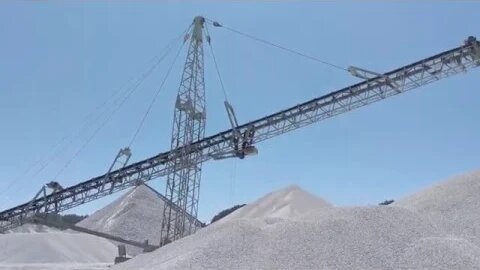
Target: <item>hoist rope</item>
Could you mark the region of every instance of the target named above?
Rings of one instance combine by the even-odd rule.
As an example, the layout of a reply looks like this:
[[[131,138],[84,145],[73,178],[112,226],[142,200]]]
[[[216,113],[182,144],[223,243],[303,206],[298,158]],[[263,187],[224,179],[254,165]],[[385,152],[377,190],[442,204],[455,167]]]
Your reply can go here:
[[[236,179],[237,163],[237,159],[234,159],[233,164],[232,170],[230,176],[230,204],[234,205],[233,204],[235,200],[235,185]]]
[[[125,86],[132,82],[133,78],[129,80],[116,90],[110,96],[87,115],[81,128],[76,132],[72,132],[65,136],[56,144],[52,147],[48,154],[41,158],[26,170],[23,174],[9,182],[6,188],[1,191],[0,194],[3,194],[9,190],[23,178],[38,165],[41,164],[40,168],[31,176],[28,178],[30,179],[35,177],[43,171],[47,166],[70,146],[74,139],[77,137],[84,131],[98,121],[110,110],[110,114],[104,122],[95,130],[91,136],[86,139],[82,145],[65,164],[55,176],[54,181],[62,173],[107,123],[111,119],[113,115],[127,100],[157,67],[165,58],[179,39],[183,37],[190,27],[189,27],[171,41],[161,51],[166,53],[153,57],[149,62],[154,62],[142,76],[136,80],[136,82],[133,88],[128,88],[124,91]],[[120,93],[126,94],[116,108],[110,109],[112,108],[104,107]],[[100,107],[105,109],[99,113],[92,122],[92,118]],[[110,106],[116,105],[120,101],[120,97],[118,97]],[[22,190],[27,186],[20,186],[17,192]],[[63,142],[67,141],[69,142],[62,146]],[[62,147],[56,151],[54,150],[61,146]],[[6,195],[1,197],[7,199]]]
[[[156,91],[153,98],[150,103],[139,124],[130,142],[128,147],[132,147],[131,146],[135,141],[145,122],[155,102],[165,83],[174,66],[179,55],[183,48],[185,43],[182,43],[182,44],[176,54],[175,57],[166,73],[160,85]]]
[[[339,70],[346,71],[348,72],[347,68],[346,68],[318,58],[286,47],[266,40],[234,29],[221,24],[212,20],[208,19],[205,20],[216,27],[221,27],[232,32],[248,38],[261,43],[280,49],[291,53],[320,63]]]
[[[158,59],[141,77],[137,82],[127,93],[117,106],[113,109],[107,117],[84,142],[77,150],[73,155],[64,165],[57,173],[53,179],[55,181],[65,170],[78,156],[85,148],[95,137],[104,126],[112,119],[114,115],[126,102],[139,87],[153,72],[158,66],[166,57],[172,49],[174,44],[183,35],[180,35],[171,43],[167,47],[166,52],[160,57]]]
[[[210,50],[214,63],[214,64],[219,81],[221,85],[221,88],[223,92],[225,100],[226,101],[228,102],[228,96],[225,88],[224,85],[219,69],[214,52],[210,41],[208,42]],[[209,34],[209,33],[207,25],[206,26],[206,32],[208,36]]]

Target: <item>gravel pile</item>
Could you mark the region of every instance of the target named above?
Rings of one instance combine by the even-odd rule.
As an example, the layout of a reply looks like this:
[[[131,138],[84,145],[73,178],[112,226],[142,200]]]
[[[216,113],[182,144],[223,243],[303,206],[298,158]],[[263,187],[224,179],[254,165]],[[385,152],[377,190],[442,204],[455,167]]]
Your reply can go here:
[[[78,233],[52,232],[47,233],[15,233],[0,235],[0,269],[4,264],[15,265],[19,265],[32,263],[39,264],[86,263],[111,263],[117,253],[117,248],[110,241],[97,237],[86,234]]]
[[[148,239],[150,244],[158,244],[160,240],[160,232],[164,202],[154,190],[146,185],[139,185],[124,195],[77,224],[78,226],[106,233],[126,239],[141,242]],[[142,252],[142,249],[127,245],[127,253],[130,255],[136,255]]]
[[[326,207],[331,207],[331,204],[322,199],[302,190],[299,186],[290,186],[283,189],[268,194],[254,202],[243,207],[235,211],[220,221],[224,222],[236,219],[269,218],[283,218],[294,219],[313,209],[322,209]]]
[[[407,197],[395,203],[395,206],[403,207],[415,211],[437,225],[445,230],[447,234],[453,237],[464,238],[480,247],[480,171],[459,176],[453,178]]]
[[[383,269],[480,269],[480,176],[478,172],[461,176],[435,186],[401,200],[391,206],[347,207],[333,207],[328,203],[294,186],[273,192],[190,236],[174,242],[151,253],[140,255],[126,262],[112,267],[112,269]],[[118,212],[124,206],[118,205]]]
[[[415,213],[406,209],[380,206],[370,207],[337,207],[308,213],[302,220],[307,224],[298,227],[309,226],[308,230],[303,230],[298,233],[300,235],[296,241],[299,247],[304,240],[306,244],[305,251],[310,257],[306,259],[311,262],[310,267],[305,268],[313,268],[317,265],[323,268],[348,269],[387,269],[391,267],[395,268],[392,263],[398,255],[411,243],[421,238],[442,235],[442,230]],[[291,236],[286,239],[293,238],[294,227],[298,224],[290,224]],[[284,240],[276,245],[287,245],[287,241]],[[298,262],[293,261],[292,268]],[[286,246],[285,254],[290,247]]]
[[[293,218],[273,216],[267,216],[273,211],[265,211],[267,217],[262,219],[256,210],[251,218],[230,218],[225,222],[216,223],[188,237],[170,244],[152,253],[140,255],[129,261],[113,267],[113,269],[426,269],[480,269],[478,248],[466,240],[447,238],[443,229],[409,209],[386,206],[374,206],[370,207],[322,207],[306,208]],[[254,203],[250,204],[250,208],[269,210],[281,209],[284,202],[279,194],[292,194],[284,190],[270,194]],[[269,207],[263,207],[265,201],[276,201]],[[302,205],[298,202],[293,198],[293,205]]]
[[[61,231],[55,228],[51,227],[49,227],[44,225],[27,223],[28,224],[23,224],[23,225],[10,230],[8,230],[4,233],[41,233],[56,232]]]
[[[434,237],[432,238],[424,238],[417,241],[410,245],[397,260],[397,269],[436,269],[440,270],[465,269],[480,269],[480,248],[463,239],[451,238],[445,238]]]

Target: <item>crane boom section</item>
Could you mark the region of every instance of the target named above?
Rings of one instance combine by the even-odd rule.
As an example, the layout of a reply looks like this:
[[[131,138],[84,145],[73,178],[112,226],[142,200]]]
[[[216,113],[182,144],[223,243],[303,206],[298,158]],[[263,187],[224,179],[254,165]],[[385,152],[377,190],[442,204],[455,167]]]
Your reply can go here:
[[[167,166],[170,161],[178,159],[182,155],[197,153],[202,153],[200,157],[196,162],[201,163],[213,158],[217,154],[234,151],[242,151],[242,147],[255,144],[276,136],[372,103],[422,86],[449,76],[465,72],[480,65],[480,42],[473,38],[469,38],[463,45],[391,71],[339,90],[245,124],[197,141],[187,146],[183,146],[110,172],[106,180],[107,175],[102,175],[56,192],[43,198],[31,201],[4,211],[0,213],[0,231],[4,228],[16,227],[27,214],[51,212],[54,208],[60,212],[125,189],[133,186],[137,183],[146,181],[170,174],[176,170],[182,170],[181,166]],[[238,134],[245,135],[239,138]]]

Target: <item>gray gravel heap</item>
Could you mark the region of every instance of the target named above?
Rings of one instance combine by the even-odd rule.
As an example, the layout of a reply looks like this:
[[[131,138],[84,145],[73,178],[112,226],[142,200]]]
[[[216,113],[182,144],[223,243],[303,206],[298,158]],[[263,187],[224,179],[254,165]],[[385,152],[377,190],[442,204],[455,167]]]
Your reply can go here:
[[[143,254],[132,260],[114,267],[114,269],[398,269],[406,249],[422,238],[441,237],[442,231],[415,213],[407,209],[375,206],[376,207],[334,207],[314,210],[304,215],[302,219],[269,218],[265,219],[238,219],[212,225],[191,236],[168,245],[150,254]]]
[[[248,211],[240,212],[223,222],[215,223],[191,236],[174,242],[152,253],[141,255],[127,262],[113,267],[113,269],[383,269],[446,269],[459,270],[480,269],[480,249],[478,245],[480,226],[480,173],[473,173],[456,178],[409,197],[391,206],[351,207],[319,207],[302,203],[302,196],[291,196],[305,193],[299,191],[291,192],[285,189],[270,194],[249,205]]]
[[[46,226],[44,225],[27,223],[15,228],[10,230],[8,230],[4,233],[42,233],[55,232],[59,231],[58,229],[51,227]]]
[[[480,172],[474,172],[455,177],[416,193],[398,201],[394,205],[415,211],[432,222],[443,228],[447,234],[453,237],[464,238],[480,247]]]
[[[398,258],[396,264],[398,269],[427,269],[448,270],[457,269],[461,270],[466,269],[480,269],[480,248],[463,239],[441,237],[443,238],[434,237],[430,238],[424,238],[417,240],[404,250],[403,254]]]
[[[69,233],[56,231],[58,232],[36,233],[22,233],[0,234],[0,269],[29,269],[29,267],[22,268],[23,264],[50,264],[73,263],[107,263],[111,262],[117,253],[117,248],[108,240],[87,234],[79,233]],[[36,269],[49,269],[48,265],[41,265]],[[5,264],[12,264],[6,267]]]
[[[147,239],[153,244],[158,244],[160,240],[160,232],[164,202],[155,191],[145,185],[140,185],[125,194],[105,207],[97,211],[77,224],[79,226],[121,237],[128,240],[132,240],[142,242]],[[142,249],[132,246],[127,246],[127,251],[129,255],[136,255],[142,252]]]
[[[263,219],[268,218],[283,218],[294,219],[313,209],[331,207],[332,205],[326,201],[310,193],[306,192],[296,185],[292,185],[274,192],[269,193],[261,198],[235,211],[220,221],[223,222],[235,219],[250,219],[259,218]]]

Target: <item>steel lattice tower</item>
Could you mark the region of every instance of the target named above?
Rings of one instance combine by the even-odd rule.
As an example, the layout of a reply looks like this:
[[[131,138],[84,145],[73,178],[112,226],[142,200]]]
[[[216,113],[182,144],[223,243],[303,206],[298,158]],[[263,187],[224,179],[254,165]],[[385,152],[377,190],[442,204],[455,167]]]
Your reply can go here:
[[[182,77],[176,100],[172,132],[171,149],[176,149],[183,146],[183,152],[191,154],[183,154],[166,165],[175,168],[167,177],[166,191],[165,196],[179,207],[176,211],[166,204],[164,205],[160,245],[179,239],[196,231],[196,226],[187,220],[187,215],[197,218],[199,191],[201,177],[202,151],[190,151],[189,146],[194,142],[204,138],[206,117],[205,104],[204,61],[203,43],[205,18],[198,16],[194,18],[192,30],[186,35],[185,40],[189,40],[189,47]]]

